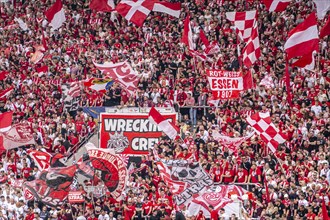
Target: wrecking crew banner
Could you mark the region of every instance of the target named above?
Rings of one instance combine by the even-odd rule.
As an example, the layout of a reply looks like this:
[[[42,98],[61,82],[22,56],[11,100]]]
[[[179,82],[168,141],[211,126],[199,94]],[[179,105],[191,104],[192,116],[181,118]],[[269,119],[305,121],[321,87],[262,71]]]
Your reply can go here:
[[[114,149],[117,154],[138,155],[148,155],[148,150],[154,145],[152,144],[158,143],[159,139],[162,135],[162,131],[158,129],[157,125],[149,122],[148,118],[148,114],[138,113],[133,114],[125,113],[104,113],[100,115],[101,120],[100,139],[100,148],[105,148]],[[162,112],[163,117],[171,121],[176,121],[176,113],[169,113],[163,114]]]
[[[240,72],[227,71],[219,70],[206,70],[211,90],[214,97],[214,99],[232,99],[239,98],[240,93],[243,89],[243,80],[242,73]]]

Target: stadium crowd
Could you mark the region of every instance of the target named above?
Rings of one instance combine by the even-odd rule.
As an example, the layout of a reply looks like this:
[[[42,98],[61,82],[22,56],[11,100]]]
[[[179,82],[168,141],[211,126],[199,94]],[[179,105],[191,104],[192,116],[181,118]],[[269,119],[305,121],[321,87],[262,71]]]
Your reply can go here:
[[[285,55],[283,48],[288,32],[316,8],[311,0],[294,0],[284,12],[268,12],[260,1],[220,1],[214,0],[196,1],[182,1],[182,12],[179,20],[160,13],[151,13],[142,28],[138,28],[114,12],[109,14],[89,10],[89,1],[63,0],[66,17],[65,25],[54,31],[49,28],[43,12],[53,3],[48,0],[34,1],[14,0],[16,4],[1,0],[0,5],[0,70],[1,74],[0,87],[2,91],[14,87],[14,91],[0,100],[0,112],[14,111],[14,123],[28,121],[34,130],[37,144],[35,148],[53,153],[59,152],[65,155],[69,148],[80,143],[97,125],[92,118],[85,115],[82,111],[65,112],[60,85],[103,75],[94,67],[93,60],[99,63],[128,60],[141,77],[136,94],[130,97],[123,87],[116,83],[104,94],[82,88],[81,107],[90,106],[144,107],[149,106],[167,107],[174,106],[182,116],[179,122],[183,139],[188,147],[184,148],[176,141],[172,142],[165,136],[156,147],[161,157],[186,159],[193,153],[216,183],[252,183],[249,189],[255,194],[244,206],[247,218],[273,219],[323,219],[321,207],[323,199],[330,211],[329,135],[330,131],[329,109],[330,103],[330,37],[320,38],[320,52],[315,55],[316,66],[314,71],[290,67],[293,105],[288,105],[285,84]],[[48,207],[39,202],[25,202],[22,190],[12,184],[17,179],[23,178],[29,181],[37,178],[40,172],[26,154],[26,150],[32,145],[2,153],[0,168],[1,175],[0,200],[0,219],[74,219],[109,219],[141,219],[147,216],[151,219],[168,219],[173,217],[172,212],[174,205],[168,189],[161,180],[151,155],[142,159],[141,164],[147,164],[146,168],[131,176],[124,201],[116,201],[107,195],[96,199],[87,194],[85,204],[64,205],[60,207]],[[242,11],[257,9],[262,56],[251,70],[256,89],[245,91],[238,100],[220,100],[219,106],[215,106],[205,74],[206,69],[234,70],[248,72],[242,65],[237,50],[237,35],[224,15],[226,11]],[[242,144],[234,153],[219,145],[212,134],[217,132],[232,137],[244,137],[249,131],[245,118],[256,111],[269,112],[275,125],[288,136],[287,142],[278,148],[274,156],[259,137],[255,136]],[[190,13],[196,47],[201,50],[197,32],[202,27],[210,42],[217,41],[221,51],[205,61],[193,57],[181,42],[183,19]],[[43,34],[47,43],[44,58],[36,64],[29,61],[37,46],[41,45]],[[15,25],[15,17],[21,17],[26,23],[29,29],[24,31]],[[228,216],[222,211],[217,215],[212,213],[212,219],[236,219],[238,216]],[[192,216],[185,209],[183,213],[187,219],[205,219],[202,212],[197,216]],[[38,74],[37,69],[46,65],[49,70],[43,75]],[[271,79],[269,83],[259,84],[266,76]],[[319,20],[319,26],[323,25],[325,21]],[[80,187],[85,188],[86,181]],[[243,44],[238,45],[242,49]]]

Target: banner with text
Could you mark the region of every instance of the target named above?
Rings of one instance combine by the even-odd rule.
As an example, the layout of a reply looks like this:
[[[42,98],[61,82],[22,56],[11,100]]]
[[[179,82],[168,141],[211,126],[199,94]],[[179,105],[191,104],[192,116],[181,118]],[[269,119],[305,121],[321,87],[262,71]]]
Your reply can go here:
[[[207,75],[210,86],[210,88],[215,99],[232,99],[239,98],[240,93],[243,89],[243,80],[242,73],[240,72],[227,71],[219,70],[207,70]]]
[[[150,148],[156,143],[158,143],[160,136],[161,138],[162,133],[155,124],[149,122],[148,114],[138,113],[133,114],[125,113],[105,113],[101,115],[101,123],[102,123],[100,131],[100,147],[103,148],[114,149],[117,154],[138,155],[147,155]],[[162,114],[167,120],[174,121],[176,120],[176,113],[165,113],[167,114]]]

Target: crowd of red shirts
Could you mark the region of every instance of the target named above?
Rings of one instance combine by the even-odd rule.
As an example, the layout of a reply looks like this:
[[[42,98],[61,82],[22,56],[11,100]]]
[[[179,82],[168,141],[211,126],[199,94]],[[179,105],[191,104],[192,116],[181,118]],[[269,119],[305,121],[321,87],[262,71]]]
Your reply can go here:
[[[28,121],[34,130],[37,143],[36,149],[66,154],[69,148],[78,144],[96,129],[95,121],[81,111],[67,113],[63,105],[61,85],[93,77],[103,77],[92,62],[118,62],[128,59],[135,70],[142,75],[136,95],[129,97],[124,89],[115,84],[105,95],[82,87],[80,106],[102,106],[110,96],[110,105],[121,107],[139,106],[178,107],[181,116],[179,124],[187,149],[176,143],[159,143],[159,152],[163,157],[188,159],[193,153],[215,182],[227,184],[235,182],[242,183],[247,182],[255,184],[250,188],[256,196],[244,206],[249,216],[267,219],[322,219],[321,205],[324,198],[329,208],[329,185],[330,181],[329,160],[329,100],[330,67],[329,63],[330,41],[328,37],[320,40],[320,51],[317,55],[315,72],[290,67],[293,105],[287,104],[284,72],[285,67],[283,47],[288,32],[315,9],[311,0],[293,1],[284,12],[268,12],[260,1],[183,1],[180,20],[158,13],[151,13],[142,28],[136,27],[117,14],[95,12],[88,9],[89,1],[63,0],[67,22],[57,31],[50,30],[43,12],[53,3],[47,0],[33,1],[0,2],[0,56],[1,90],[14,89],[9,95],[1,98],[0,111],[14,111],[14,123]],[[243,11],[257,9],[262,55],[251,70],[256,89],[244,92],[238,100],[221,100],[218,107],[210,102],[213,98],[205,74],[205,69],[239,70],[246,72],[240,65],[236,41],[237,35],[225,17],[225,11]],[[214,140],[211,133],[216,131],[228,136],[246,136],[247,129],[245,117],[258,111],[270,112],[274,124],[284,133],[288,135],[288,141],[273,155],[259,137],[254,137],[243,144],[234,154]],[[217,41],[222,52],[211,57],[212,61],[204,61],[192,57],[180,41],[183,28],[183,19],[190,13],[196,46],[201,51],[198,35],[199,28],[203,28],[210,42]],[[142,180],[150,191],[145,198],[155,194],[156,198],[150,201],[153,210],[162,211],[157,195],[165,192],[169,204],[163,203],[169,217],[173,204],[167,188],[160,179],[156,167],[149,161],[145,161],[148,165],[148,175],[140,173],[130,181],[138,185]],[[24,153],[15,150],[2,157],[3,175],[9,175],[8,182],[13,178],[20,176],[27,178],[37,175],[39,171],[30,167],[31,162]],[[43,44],[43,35],[47,46],[42,60],[36,64],[29,61],[36,47]],[[122,201],[117,209],[137,209],[134,193],[126,196],[126,200],[135,203],[124,205]],[[22,31],[16,24],[14,17],[23,19],[30,30]],[[265,86],[258,85],[267,75],[273,82]],[[38,68],[48,66],[48,72],[39,77]],[[188,108],[192,106],[210,106],[206,108],[196,108],[196,115]],[[319,20],[320,28],[326,20]],[[149,207],[148,203],[143,203],[144,208]],[[95,204],[89,206],[95,210]],[[153,185],[150,190],[149,183]]]

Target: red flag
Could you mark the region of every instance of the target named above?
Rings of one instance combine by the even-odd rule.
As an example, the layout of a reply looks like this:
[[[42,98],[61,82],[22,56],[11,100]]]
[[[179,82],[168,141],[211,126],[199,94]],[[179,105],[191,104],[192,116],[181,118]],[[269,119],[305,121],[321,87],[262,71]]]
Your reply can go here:
[[[0,132],[5,132],[9,130],[10,130],[12,122],[13,112],[7,112],[0,114]]]
[[[141,27],[148,16],[152,10],[154,6],[154,0],[123,0],[116,6],[115,10],[122,16],[127,20],[135,24],[136,25]]]
[[[328,211],[328,209],[327,209],[324,197],[323,195],[322,204],[322,210],[323,220],[329,220]]]
[[[28,149],[27,152],[30,157],[35,161],[35,163],[39,169],[40,170],[44,170],[49,168],[50,166],[50,161],[52,157],[51,153],[45,152],[34,150],[32,150]]]
[[[114,10],[115,6],[114,1],[112,0],[92,0],[90,3],[89,7],[93,10],[106,12],[110,12]]]
[[[17,148],[21,146],[30,145],[36,144],[35,143],[35,142],[32,129],[29,125],[25,124],[14,124],[16,125],[12,125],[10,129],[6,132],[2,133],[0,133],[1,138],[0,147],[1,150],[7,150]]]
[[[152,123],[157,125],[159,129],[165,133],[171,140],[175,139],[178,134],[178,132],[179,128],[172,123],[167,120],[153,107],[150,109],[149,116],[149,121],[153,122]]]
[[[257,12],[254,10],[255,11],[235,12],[226,12],[226,16],[228,20],[232,21],[234,24],[234,25],[238,31],[238,36],[245,42],[246,42],[250,39],[252,32],[252,30],[256,21],[257,16]]]
[[[329,14],[328,19],[326,23],[322,28],[320,32],[320,38],[324,38],[326,36],[330,35],[330,16]]]
[[[0,81],[6,79],[6,78],[9,73],[10,72],[5,71],[1,71],[0,74]]]
[[[7,98],[11,93],[14,89],[14,87],[10,87],[0,92],[0,100],[3,100]]]
[[[161,2],[157,2],[154,4],[153,11],[165,13],[177,18],[181,17],[180,16],[181,8],[181,3],[162,2]]]
[[[243,86],[244,90],[253,89],[255,88],[255,86],[253,82],[253,79],[252,74],[250,70],[248,70],[246,74],[243,77]]]
[[[291,0],[263,0],[263,2],[268,10],[268,11],[273,12],[273,11],[278,12],[284,11],[287,7],[290,4]]]
[[[64,11],[63,7],[62,2],[61,0],[56,0],[56,1],[45,13],[45,15],[46,17],[53,29],[57,29],[61,27],[62,25],[66,20]]]
[[[260,136],[263,141],[267,143],[268,148],[274,153],[277,149],[278,145],[284,143],[286,140],[286,136],[282,134],[279,130],[272,122],[269,113],[270,112],[264,113],[259,112],[257,113],[247,117],[246,120],[250,126],[252,126],[255,130]]]
[[[182,36],[182,40],[181,40],[186,46],[187,44],[188,49],[190,50],[194,50],[193,36],[192,29],[190,23],[190,17],[189,15],[185,18],[184,25],[184,31]]]
[[[201,42],[202,40],[203,46],[202,44],[202,49],[205,50],[210,44],[203,30],[201,28],[200,30],[200,34],[199,34]]]
[[[296,27],[289,32],[288,38],[284,46],[284,48],[287,54],[287,59],[289,60],[296,57],[299,61],[303,60],[305,62],[297,62],[293,65],[300,67],[304,67],[312,63],[313,57],[313,51],[319,51],[319,39],[317,25],[317,21],[315,11],[306,18],[304,22],[301,23]]]
[[[94,63],[95,67],[101,71],[102,71],[104,75],[111,78],[119,83],[126,88],[127,91],[132,95],[136,89],[140,79],[138,73],[133,70],[129,63],[125,61],[125,62],[118,63],[114,64],[98,64]]]
[[[258,26],[256,21],[253,28],[252,27],[252,32],[250,37],[247,42],[242,52],[243,54],[243,62],[246,67],[250,67],[251,66],[258,60],[261,55],[260,45],[258,33]]]
[[[48,71],[48,67],[49,66],[46,65],[42,66],[38,68],[36,68],[36,70],[38,73],[38,77],[40,77],[47,73]]]

